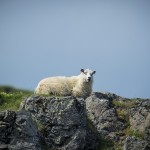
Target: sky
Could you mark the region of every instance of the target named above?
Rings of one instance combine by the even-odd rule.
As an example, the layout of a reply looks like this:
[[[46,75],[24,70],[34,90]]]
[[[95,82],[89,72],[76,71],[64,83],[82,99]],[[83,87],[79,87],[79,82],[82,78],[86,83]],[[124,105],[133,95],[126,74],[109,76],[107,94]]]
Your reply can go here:
[[[79,74],[81,68],[95,70],[93,89],[94,92],[109,92],[117,94],[124,97],[133,98],[150,98],[150,0],[95,0],[91,1],[87,0],[26,0],[0,0],[0,85],[10,85],[19,88],[34,90],[40,80],[46,77],[55,76],[70,76]]]

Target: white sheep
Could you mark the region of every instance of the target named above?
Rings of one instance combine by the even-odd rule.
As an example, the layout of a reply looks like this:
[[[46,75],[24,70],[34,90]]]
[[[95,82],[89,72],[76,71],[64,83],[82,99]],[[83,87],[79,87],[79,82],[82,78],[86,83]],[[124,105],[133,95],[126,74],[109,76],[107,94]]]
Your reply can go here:
[[[79,70],[81,71],[80,75],[76,76],[67,77],[63,76],[49,77],[42,80],[39,83],[35,90],[35,94],[53,95],[58,96],[67,96],[71,95],[77,97],[81,97],[85,98],[89,96],[91,94],[92,90],[93,78],[93,74],[97,73],[96,72],[88,69],[84,70],[84,69]]]

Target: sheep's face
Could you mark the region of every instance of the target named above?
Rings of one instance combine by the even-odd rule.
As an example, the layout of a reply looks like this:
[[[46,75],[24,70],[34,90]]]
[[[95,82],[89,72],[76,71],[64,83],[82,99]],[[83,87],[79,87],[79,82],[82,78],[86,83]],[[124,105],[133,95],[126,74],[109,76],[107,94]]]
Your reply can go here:
[[[92,82],[93,80],[93,74],[97,73],[95,72],[97,71],[94,71],[87,69],[86,70],[82,69],[80,70],[82,75],[83,75],[83,77],[85,80],[85,82]]]

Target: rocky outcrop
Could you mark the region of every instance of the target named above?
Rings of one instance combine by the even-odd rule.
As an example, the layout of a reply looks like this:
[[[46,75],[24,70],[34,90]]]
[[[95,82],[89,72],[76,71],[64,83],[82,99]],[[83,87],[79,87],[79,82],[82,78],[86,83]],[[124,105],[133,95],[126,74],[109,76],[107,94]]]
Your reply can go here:
[[[72,97],[59,98],[43,97],[31,97],[27,99],[26,99],[22,105],[22,109],[24,109],[30,112],[37,125],[44,143],[43,145],[45,145],[51,149],[68,149],[72,150],[83,149],[85,145],[86,141],[86,114],[84,106],[83,99],[80,100],[80,102],[76,99]]]
[[[149,150],[150,148],[150,100],[135,99],[133,100],[123,98],[114,94],[108,93],[93,93],[91,96],[86,99],[86,104],[87,114],[89,119],[92,123],[96,129],[99,134],[105,139],[109,139],[114,142],[114,144],[118,145],[119,144],[123,149],[124,150],[139,150],[137,149]],[[127,117],[125,118],[120,118],[118,113],[117,110],[119,110],[122,116]],[[116,101],[118,105],[113,104],[114,99]],[[125,109],[125,112],[121,110]],[[122,113],[127,113],[125,114]]]
[[[4,149],[19,150],[24,149],[41,150],[41,147],[39,142],[40,140],[37,128],[31,117],[30,113],[26,111],[15,112],[13,111],[7,111],[5,112],[1,112],[0,115],[0,149]]]
[[[137,132],[142,135],[142,140],[141,138],[131,137],[127,137],[126,142],[125,140],[124,149],[122,150],[150,150],[150,100],[141,100],[143,101],[139,101],[139,102],[134,108],[130,109],[129,117],[130,123],[130,128],[132,131]]]
[[[101,93],[96,92],[86,99],[71,97],[72,96],[64,97],[55,97],[33,96],[24,99],[20,106],[20,111],[17,112],[11,111],[0,112],[0,149],[21,150],[25,150],[29,149],[34,150],[90,150],[102,149],[115,150],[119,149],[128,150],[149,150],[150,148],[150,100],[144,100],[136,99],[136,103],[130,105],[130,101],[134,101],[109,93]],[[125,114],[121,114],[125,112]],[[138,133],[137,135],[134,133]]]
[[[144,132],[146,128],[150,127],[150,100],[142,100],[142,101],[138,103],[138,105],[130,110],[129,116],[130,122],[131,127],[129,127],[133,130],[137,130],[141,132]]]
[[[122,122],[118,119],[116,111],[112,103],[112,100],[118,98],[116,99],[120,98],[114,94],[106,93],[108,94],[100,93],[93,93],[91,96],[86,99],[86,104],[87,114],[90,121],[91,119],[91,121],[98,132],[104,137],[108,139],[110,139],[114,141],[118,141],[119,139],[119,135],[115,134],[117,133],[125,128],[124,123]]]
[[[147,141],[140,139],[139,139],[135,137],[127,137],[127,138],[123,147],[123,150],[150,150],[149,143]]]

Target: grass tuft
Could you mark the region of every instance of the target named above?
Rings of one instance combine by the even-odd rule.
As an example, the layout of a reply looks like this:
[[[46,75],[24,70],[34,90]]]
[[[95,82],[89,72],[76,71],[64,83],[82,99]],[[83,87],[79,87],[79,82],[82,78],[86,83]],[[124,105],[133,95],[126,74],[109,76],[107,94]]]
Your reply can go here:
[[[127,129],[126,127],[125,134],[129,136],[133,136],[137,138],[143,139],[144,137],[144,133],[139,131],[140,130],[132,130],[128,127]]]
[[[113,104],[118,107],[129,109],[133,107],[134,107],[137,102],[137,101],[133,99],[134,100],[127,100],[123,101],[113,100]]]
[[[131,100],[128,99],[124,101],[113,100],[112,102],[115,107],[116,105],[116,110],[118,117],[118,118],[127,123],[127,125],[131,124],[129,122],[129,110],[134,107],[136,106],[137,102],[137,100],[135,100],[131,99]]]

